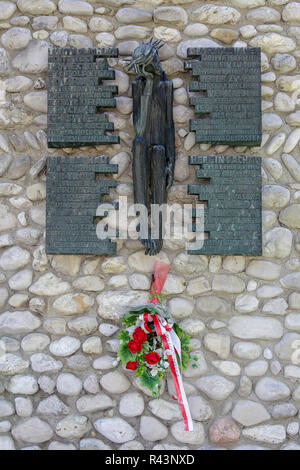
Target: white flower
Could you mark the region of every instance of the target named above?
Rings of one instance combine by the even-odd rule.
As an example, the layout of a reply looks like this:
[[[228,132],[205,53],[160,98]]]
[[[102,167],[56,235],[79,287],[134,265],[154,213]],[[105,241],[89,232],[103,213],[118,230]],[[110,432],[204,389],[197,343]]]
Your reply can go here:
[[[158,368],[156,367],[152,369],[150,373],[151,375],[151,376],[155,377],[158,373]]]

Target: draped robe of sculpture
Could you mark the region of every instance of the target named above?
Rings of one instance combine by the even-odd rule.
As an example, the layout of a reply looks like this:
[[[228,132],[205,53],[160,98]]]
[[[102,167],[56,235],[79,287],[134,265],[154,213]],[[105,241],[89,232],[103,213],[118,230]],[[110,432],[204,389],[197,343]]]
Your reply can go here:
[[[151,209],[151,204],[167,204],[167,191],[173,182],[175,155],[175,134],[173,118],[173,82],[167,78],[163,70],[159,75],[155,75],[153,80],[140,75],[133,81],[133,119],[136,135],[133,144],[133,170],[134,192],[134,203],[143,204],[148,208],[149,216]],[[159,238],[152,238],[150,228],[148,239],[140,239],[145,246],[145,253],[151,255],[158,253],[161,249],[163,244],[163,217],[160,213]]]

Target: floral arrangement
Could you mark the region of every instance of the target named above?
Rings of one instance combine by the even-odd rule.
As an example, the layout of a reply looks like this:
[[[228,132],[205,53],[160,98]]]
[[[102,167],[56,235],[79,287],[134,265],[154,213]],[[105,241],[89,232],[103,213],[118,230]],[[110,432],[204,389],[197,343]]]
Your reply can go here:
[[[166,374],[170,366],[167,356],[167,353],[163,346],[162,337],[157,335],[156,329],[153,321],[145,321],[144,318],[152,318],[153,315],[162,315],[162,303],[159,307],[153,304],[131,309],[124,317],[122,323],[126,328],[120,332],[118,338],[121,342],[118,352],[118,356],[123,364],[127,369],[135,371],[135,375],[140,377],[141,385],[150,389],[154,395],[159,395],[160,385],[160,381]],[[181,355],[176,353],[178,363],[183,370],[192,358],[190,354],[190,338],[164,311],[164,318],[168,317],[167,323],[169,328],[173,329],[180,341],[181,351]],[[198,360],[195,356],[193,360]]]
[[[181,376],[181,369],[185,369],[192,358],[190,352],[190,336],[185,333],[171,317],[165,309],[160,294],[166,280],[169,270],[169,265],[158,261],[154,265],[153,283],[151,289],[152,296],[147,305],[134,308],[125,314],[122,322],[125,327],[119,334],[120,345],[118,351],[118,362],[122,362],[123,366],[130,370],[135,371],[135,375],[139,377],[141,385],[151,390],[153,396],[160,396],[160,382],[170,368],[175,388],[176,394],[173,398],[178,401],[184,423],[184,430],[193,431],[193,424],[190,411]],[[198,367],[195,362],[191,367]],[[196,355],[193,360],[198,361]]]

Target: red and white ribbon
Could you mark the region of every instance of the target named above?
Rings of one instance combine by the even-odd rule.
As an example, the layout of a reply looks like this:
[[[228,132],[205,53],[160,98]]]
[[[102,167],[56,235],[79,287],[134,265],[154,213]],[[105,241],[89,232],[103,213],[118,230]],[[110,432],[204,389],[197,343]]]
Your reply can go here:
[[[184,423],[184,427],[185,431],[193,431],[193,423],[181,376],[180,370],[176,355],[177,352],[181,361],[181,343],[177,335],[164,318],[157,314],[149,314],[145,313],[143,316],[144,323],[144,327],[148,332],[152,331],[148,328],[147,322],[153,320],[157,336],[162,338],[163,347],[166,352],[175,387],[177,399],[179,404]]]

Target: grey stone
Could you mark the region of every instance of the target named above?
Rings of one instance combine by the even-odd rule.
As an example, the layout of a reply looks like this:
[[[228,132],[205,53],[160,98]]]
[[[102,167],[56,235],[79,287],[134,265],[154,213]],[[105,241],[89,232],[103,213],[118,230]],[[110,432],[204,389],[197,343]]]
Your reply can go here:
[[[56,426],[55,431],[58,436],[63,438],[72,440],[73,439],[77,439],[82,437],[89,431],[91,426],[87,417],[73,414],[74,415],[69,415],[58,422]]]
[[[202,296],[197,299],[196,306],[196,308],[199,314],[210,315],[221,315],[219,316],[225,315],[231,313],[231,310],[229,304],[223,299],[213,296]]]
[[[69,450],[76,450],[76,447],[72,444],[66,444],[56,441],[52,441],[48,447],[49,452],[50,451],[52,450],[56,451]]]
[[[11,430],[12,425],[11,425],[10,421],[6,420],[2,420],[4,421],[0,421],[0,434],[7,433]]]
[[[0,183],[0,196],[13,196],[17,195],[21,193],[23,189],[21,186],[14,183],[5,182],[1,182],[3,183]]]
[[[7,206],[3,204],[0,204],[0,213],[1,217],[0,228],[0,232],[6,232],[15,229],[15,228],[17,224],[17,220],[15,216],[10,212],[9,211]],[[6,241],[2,238],[3,242],[2,243],[2,247],[9,246],[9,243],[7,246],[6,242],[9,242],[9,239],[6,239]],[[5,234],[4,237],[6,236],[7,237],[7,234]]]
[[[16,450],[15,445],[13,439],[9,436],[0,436],[0,450],[3,451],[7,451]]]
[[[87,2],[83,1],[79,1],[79,0],[75,2],[72,0],[60,0],[58,4],[59,11],[64,14],[68,14],[82,16],[89,16],[93,14],[93,7]]]
[[[2,398],[0,400],[0,418],[12,416],[15,412],[15,409],[13,404],[9,401]]]
[[[102,451],[105,450],[112,450],[111,447],[106,444],[102,441],[98,439],[92,438],[85,438],[87,439],[82,439],[80,442],[80,450],[87,450],[85,451],[94,450]]]
[[[115,406],[115,402],[108,396],[103,394],[98,394],[96,395],[86,395],[78,399],[76,403],[77,410],[81,413],[90,413],[99,411],[106,410]]]
[[[17,311],[13,312],[6,312],[0,315],[0,333],[9,334],[15,334],[28,333],[40,327],[41,323],[40,319],[32,314],[31,312],[27,311]]]
[[[280,360],[287,361],[291,361],[291,357],[294,350],[292,347],[294,341],[296,340],[300,340],[300,335],[296,333],[285,333],[280,342],[276,343],[274,350],[276,355]]]
[[[31,227],[25,227],[23,228],[18,230],[15,234],[16,239],[17,241],[26,245],[37,245],[38,241],[42,234],[41,230]]]
[[[192,11],[191,16],[192,20],[201,22],[209,24],[236,24],[239,20],[241,16],[239,12],[235,9],[227,6],[224,6],[209,4],[207,5],[201,6]]]
[[[92,32],[110,32],[114,30],[114,27],[111,21],[105,18],[99,17],[92,17],[89,22],[89,27]]]
[[[17,415],[21,417],[26,418],[32,415],[33,410],[33,406],[32,402],[30,398],[20,397],[16,397],[15,399],[15,403],[16,411]]]
[[[79,34],[70,34],[68,38],[68,42],[70,47],[81,49],[82,48],[92,48],[93,44],[91,39],[83,35]],[[113,45],[114,44],[111,44],[107,45],[101,45],[101,47],[108,47]],[[103,34],[109,34],[107,33],[100,33]]]
[[[280,403],[272,406],[271,410],[271,414],[274,419],[281,419],[290,418],[296,415],[298,411],[294,404],[292,403]]]
[[[121,414],[126,417],[132,417],[139,416],[143,413],[144,409],[144,401],[143,397],[140,393],[136,392],[131,392],[133,393],[128,393],[124,395],[122,395],[120,402],[119,408],[120,414]]]
[[[14,58],[12,62],[13,67],[24,73],[30,73],[34,74],[41,73],[47,70],[48,64],[48,42],[41,40],[34,40],[29,43],[29,45]]]
[[[31,258],[30,253],[26,250],[17,246],[9,248],[3,252],[0,261],[0,267],[4,270],[17,270],[27,265]]]
[[[28,171],[30,167],[30,157],[26,155],[23,156],[17,159],[14,159],[9,168],[7,173],[7,177],[14,180],[18,179],[24,176]]]
[[[12,156],[8,154],[3,155],[5,156],[0,157],[0,176],[3,176],[6,171],[8,168],[12,160]]]
[[[37,0],[33,3],[29,0],[18,0],[17,3],[18,8],[21,12],[26,13],[33,15],[38,14],[50,14],[56,11],[57,8],[54,2],[50,0]]]
[[[258,35],[250,40],[249,45],[252,47],[261,47],[262,51],[269,54],[282,53],[287,53],[294,50],[296,48],[296,44],[293,39],[274,32],[269,32],[264,34]]]
[[[56,395],[51,395],[51,396],[47,398],[40,401],[36,410],[37,414],[48,415],[57,415],[55,416],[65,415],[69,413],[69,407],[64,404]]]
[[[268,420],[271,416],[262,404],[255,402],[251,400],[239,400],[235,405],[232,411],[232,416],[236,421],[244,426],[251,426],[256,425]]]
[[[171,427],[171,432],[174,438],[179,442],[180,442],[192,445],[202,445],[204,441],[205,437],[204,429],[202,423],[194,423],[194,431],[185,431],[183,421],[178,421],[180,422],[174,423]]]
[[[246,16],[247,20],[251,23],[276,23],[280,22],[281,17],[280,13],[276,10],[272,8],[266,7],[263,7],[265,6],[249,11]]]
[[[212,288],[213,290],[218,291],[230,293],[241,293],[245,288],[245,284],[243,280],[237,276],[232,275],[228,274],[215,274],[214,279],[213,277]]]
[[[156,399],[149,402],[149,407],[151,411],[156,417],[161,419],[165,422],[166,421],[172,421],[177,420],[181,418],[181,414],[180,409],[178,404],[174,402],[169,402],[163,399],[159,398],[160,399]]]
[[[66,320],[63,318],[47,318],[44,323],[43,326],[46,331],[52,334],[60,336],[66,334],[66,327],[67,329]]]
[[[235,388],[235,384],[231,381],[219,375],[212,375],[208,376],[202,377],[196,381],[196,386],[210,398],[218,401],[223,400],[229,397]]]
[[[197,421],[206,421],[210,419],[213,415],[213,412],[209,403],[204,400],[201,396],[200,396],[193,395],[188,397],[188,401],[191,413],[192,418]]]
[[[140,432],[144,440],[152,442],[156,441],[161,440],[167,437],[168,433],[168,431],[167,427],[158,420],[155,418],[148,416],[142,416],[140,422]]]
[[[112,291],[108,290],[98,295],[97,300],[99,307],[98,312],[101,317],[105,319],[116,320],[120,319],[124,314],[130,306],[135,306],[142,305],[148,302],[149,294],[145,292],[135,291],[131,290],[123,291]]]
[[[48,273],[41,276],[30,288],[30,292],[36,295],[45,296],[54,296],[63,294],[69,291],[71,287],[69,283],[63,281],[52,273]]]
[[[13,275],[9,280],[9,285],[12,290],[25,290],[31,285],[32,281],[33,274],[31,270],[27,269],[20,271]]]
[[[131,25],[121,26],[118,27],[115,32],[115,36],[118,40],[133,39],[144,39],[149,35],[150,31],[150,29],[144,26],[136,26],[132,24]],[[102,34],[109,34],[107,33],[99,33]]]
[[[50,352],[54,355],[64,357],[69,356],[73,354],[80,348],[81,344],[80,340],[76,338],[68,336],[64,336],[58,340],[52,342],[49,347]]]
[[[74,375],[70,373],[62,373],[58,376],[56,386],[59,393],[63,395],[71,396],[75,396],[79,395],[82,389],[82,381]]]
[[[51,439],[53,432],[50,426],[44,421],[36,417],[32,417],[16,425],[12,430],[12,434],[15,439],[35,444],[45,442]]]
[[[74,354],[66,359],[67,367],[76,371],[84,371],[90,368],[90,363],[89,359],[85,356],[81,354]]]
[[[83,388],[89,393],[94,394],[98,393],[99,389],[99,386],[98,379],[97,375],[92,373],[93,374],[88,375],[84,381],[83,384]]]
[[[119,9],[116,15],[116,18],[119,23],[132,24],[148,22],[152,20],[152,13],[144,10],[136,9],[138,8],[126,7],[128,8],[123,8]]]
[[[283,442],[286,438],[286,434],[285,427],[281,425],[274,425],[268,424],[270,425],[263,425],[251,428],[245,429],[242,432],[243,436],[254,440],[271,444],[278,444]]]
[[[37,112],[43,113],[47,113],[47,91],[37,91],[35,92],[31,92],[24,96],[24,103],[31,109]]]
[[[230,351],[230,337],[227,335],[223,335],[215,333],[208,333],[204,338],[204,344],[205,348],[217,354],[217,356],[221,358],[222,359],[227,359],[229,355]]]
[[[46,375],[41,375],[38,380],[38,384],[41,390],[46,393],[49,394],[53,393],[56,384],[55,383],[50,377]]]
[[[57,361],[50,356],[46,354],[42,353],[37,353],[32,355],[30,359],[31,361],[31,366],[33,370],[33,371],[41,373],[46,372],[56,372],[60,370],[63,366],[63,364],[59,361]]]
[[[34,395],[39,389],[37,382],[34,376],[30,375],[19,375],[12,377],[8,385],[8,391],[13,394]]]
[[[1,1],[0,4],[0,19],[2,20],[6,20],[10,18],[13,15],[17,8],[15,4],[15,3],[8,1]]]
[[[289,2],[288,4],[284,6],[282,13],[282,19],[287,22],[292,22],[292,23],[296,22],[300,22],[300,10],[299,3],[297,2]]]
[[[252,342],[248,342],[244,341],[242,342],[238,342],[234,344],[232,351],[233,355],[240,359],[254,360],[258,358],[261,354],[262,353],[262,349],[260,345]]]
[[[115,443],[121,443],[129,441],[135,439],[137,434],[135,430],[131,425],[121,418],[114,417],[116,418],[103,418],[98,420],[93,424],[98,432],[111,441]]]
[[[124,392],[127,391],[130,386],[130,383],[127,377],[122,373],[118,371],[113,371],[115,372],[110,372],[102,376],[100,380],[100,384],[107,392],[115,394],[119,394]]]
[[[81,316],[83,317],[78,317],[70,320],[69,322],[68,320],[68,328],[73,332],[80,335],[86,336],[96,331],[98,326],[98,323],[96,318],[91,316]]]
[[[256,316],[248,316],[236,316],[231,318],[229,322],[228,327],[231,333],[238,338],[245,339],[268,339],[266,340],[281,338],[283,334],[283,329],[281,323],[277,320],[272,318],[272,319]]]
[[[57,47],[64,47],[67,45],[68,39],[68,33],[64,31],[56,31],[52,33],[50,37],[51,42]]]
[[[275,401],[280,400],[286,398],[290,396],[290,390],[287,385],[280,381],[269,377],[264,377],[258,381],[255,390],[256,395],[263,401]]]
[[[8,54],[4,48],[0,48],[0,76],[5,76],[9,75],[10,71],[11,71],[10,62]]]
[[[299,272],[295,272],[293,273],[287,274],[282,278],[280,280],[281,285],[286,288],[289,289],[300,290],[300,270]]]
[[[55,16],[37,16],[33,18],[32,25],[33,30],[44,30],[51,31],[55,30],[56,27],[59,20],[59,18]]]
[[[188,23],[188,17],[187,13],[184,9],[180,7],[166,6],[155,8],[154,13],[154,23],[165,23],[169,25],[173,25],[182,26]]]
[[[29,43],[32,38],[31,33],[31,31],[27,28],[18,27],[14,27],[12,28],[11,28],[3,34],[2,33],[1,39],[2,45],[7,49],[21,49],[26,47]]]

